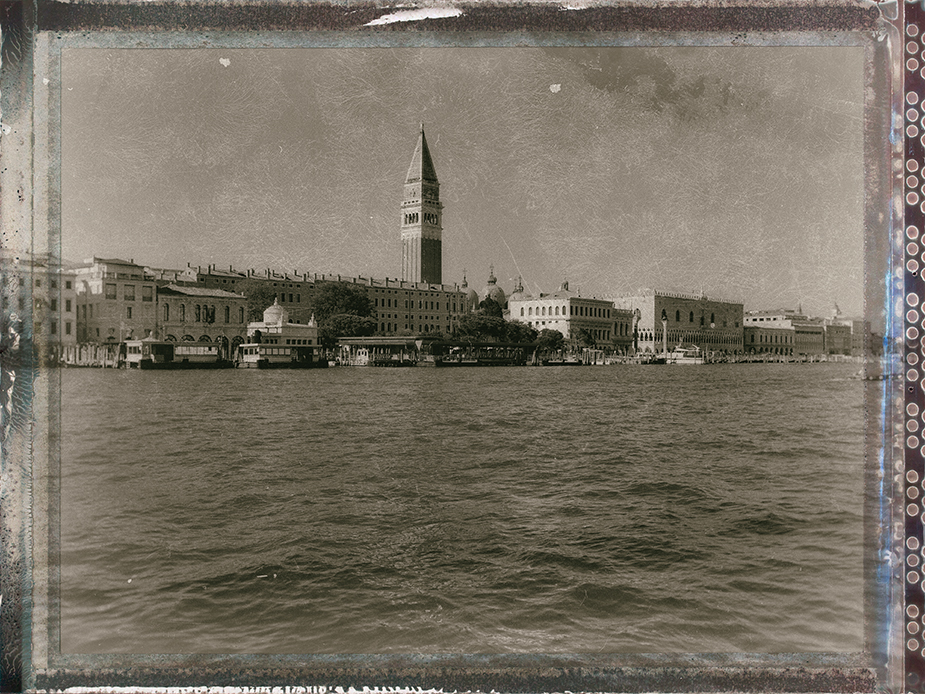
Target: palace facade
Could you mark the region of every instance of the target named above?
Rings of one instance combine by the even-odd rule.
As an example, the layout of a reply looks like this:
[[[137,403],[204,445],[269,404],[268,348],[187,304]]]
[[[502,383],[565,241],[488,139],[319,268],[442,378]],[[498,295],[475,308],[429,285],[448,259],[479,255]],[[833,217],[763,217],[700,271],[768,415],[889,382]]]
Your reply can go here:
[[[743,352],[743,331],[744,309],[743,303],[710,298],[704,295],[676,293],[648,289],[631,296],[622,296],[614,298],[614,306],[632,313],[637,318],[634,345],[636,352],[658,353],[663,351],[666,338],[668,351],[680,343],[696,345],[706,352],[739,353]]]

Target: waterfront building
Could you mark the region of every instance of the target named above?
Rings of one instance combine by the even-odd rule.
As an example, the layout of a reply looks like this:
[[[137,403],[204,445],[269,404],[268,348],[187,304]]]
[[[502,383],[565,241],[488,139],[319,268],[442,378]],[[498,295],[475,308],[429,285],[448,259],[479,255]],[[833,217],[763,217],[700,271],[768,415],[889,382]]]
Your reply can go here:
[[[109,259],[94,257],[77,269],[75,276],[78,312],[77,317],[77,342],[120,342],[127,339],[137,339],[145,337],[156,329],[157,316],[155,300],[156,285],[153,275],[146,272],[144,267],[136,264],[131,260]]]
[[[749,354],[759,354],[794,355],[795,331],[792,319],[785,310],[776,311],[748,311],[744,317],[744,351]]]
[[[77,301],[75,269],[63,263],[48,253],[30,254],[15,253],[4,248],[0,253],[0,274],[3,278],[3,285],[0,289],[0,306],[7,320],[32,326],[32,338],[36,352],[44,358],[56,360],[68,349],[77,344]]]
[[[758,310],[750,311],[745,319],[747,325],[767,330],[784,327],[789,327],[793,329],[793,348],[790,354],[805,356],[813,356],[825,354],[825,330],[822,320],[808,317],[799,307],[797,310],[789,309]]]
[[[247,325],[247,299],[243,295],[219,289],[168,284],[157,289],[157,308],[158,322],[155,335],[166,341],[182,341],[215,342],[220,346],[220,356],[228,358],[237,346],[245,341]]]
[[[825,353],[831,355],[850,355],[852,352],[852,340],[851,325],[847,324],[835,319],[823,319]]]
[[[277,299],[274,303],[263,312],[263,320],[247,324],[247,341],[237,347],[234,353],[236,365],[240,367],[263,368],[304,368],[327,367],[327,362],[322,356],[318,336],[318,329],[313,317],[305,324],[291,320],[288,311],[279,304]]]
[[[525,323],[538,331],[546,329],[557,330],[568,340],[574,340],[580,330],[585,330],[599,343],[610,343],[614,337],[616,315],[612,301],[590,297],[584,297],[569,288],[568,282],[564,282],[555,293],[541,293],[536,297],[529,295],[519,282],[517,287],[508,302],[509,319]],[[625,330],[631,314],[621,310],[619,317],[620,330]]]
[[[439,184],[422,124],[403,188],[403,200],[401,205],[402,281],[442,285],[442,205],[440,201]]]
[[[705,352],[740,353],[743,349],[743,331],[744,307],[742,303],[707,297],[703,294],[687,294],[645,289],[633,295],[615,297],[613,306],[633,313],[637,320],[634,347],[637,352],[659,353],[663,351],[663,318],[667,335],[667,344],[669,351],[679,343],[695,345]]]
[[[849,318],[839,317],[834,320],[835,323],[847,326],[850,330],[850,355],[858,357],[875,353],[877,345],[871,330],[869,322],[859,318]]]

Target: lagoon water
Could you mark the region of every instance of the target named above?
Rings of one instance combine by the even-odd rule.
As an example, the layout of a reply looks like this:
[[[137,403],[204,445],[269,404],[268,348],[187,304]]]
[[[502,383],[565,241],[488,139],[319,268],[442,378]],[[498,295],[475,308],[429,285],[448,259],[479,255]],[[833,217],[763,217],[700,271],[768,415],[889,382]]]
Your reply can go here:
[[[754,365],[679,367],[504,368],[142,372],[88,369],[62,371],[61,526],[61,646],[64,653],[313,653],[842,652],[863,650],[862,520],[864,425],[863,382],[852,378],[857,365]]]

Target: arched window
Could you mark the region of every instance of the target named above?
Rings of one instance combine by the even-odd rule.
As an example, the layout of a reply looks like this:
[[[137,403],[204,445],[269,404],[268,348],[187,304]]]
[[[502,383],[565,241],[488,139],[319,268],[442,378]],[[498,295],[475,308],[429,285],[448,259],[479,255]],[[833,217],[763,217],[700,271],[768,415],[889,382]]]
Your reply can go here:
[[[560,310],[559,306],[556,306],[555,309],[555,315],[560,315]]]
[[[529,307],[528,310],[528,315],[531,316],[533,315],[533,307]]]
[[[680,322],[680,311],[678,310],[676,310],[676,322]]]
[[[243,324],[244,320],[244,308],[243,306],[239,306],[239,318],[238,322]]]
[[[224,308],[224,323],[227,323],[226,324],[230,322],[230,306],[226,305]]]
[[[197,304],[196,306],[195,304],[195,322],[201,322],[202,317],[201,312],[201,306]]]
[[[168,303],[164,303],[163,308],[163,321],[167,323],[170,319],[169,305]]]
[[[715,323],[715,314],[713,313],[711,313],[711,325]]]
[[[525,308],[521,307],[520,312],[521,317],[525,316],[524,315],[524,309]]]
[[[185,304],[181,304],[180,307],[180,313],[179,318],[180,322],[185,322]]]
[[[694,315],[692,310],[689,315],[689,322],[692,323],[694,322]]]

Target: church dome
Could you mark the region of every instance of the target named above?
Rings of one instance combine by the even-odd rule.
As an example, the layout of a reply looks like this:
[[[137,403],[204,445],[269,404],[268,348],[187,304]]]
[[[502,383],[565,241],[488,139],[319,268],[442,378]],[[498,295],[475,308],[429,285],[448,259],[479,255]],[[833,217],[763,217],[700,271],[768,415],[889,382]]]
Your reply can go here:
[[[483,301],[488,298],[493,299],[501,308],[505,308],[507,304],[507,299],[504,291],[501,287],[497,285],[497,280],[491,266],[488,281],[481,294],[481,297]]]
[[[518,276],[517,282],[512,293],[508,298],[508,302],[531,298],[529,293],[525,291],[523,286],[522,277]]]
[[[268,325],[282,325],[288,323],[289,319],[289,314],[284,308],[280,306],[277,299],[274,299],[274,303],[263,312],[263,322]]]
[[[477,309],[480,302],[479,296],[475,289],[469,289],[466,293],[466,300],[470,311]]]
[[[466,305],[466,312],[474,312],[478,307],[480,299],[475,289],[469,288],[465,272],[464,270],[463,280],[461,285],[461,289],[464,293]]]

